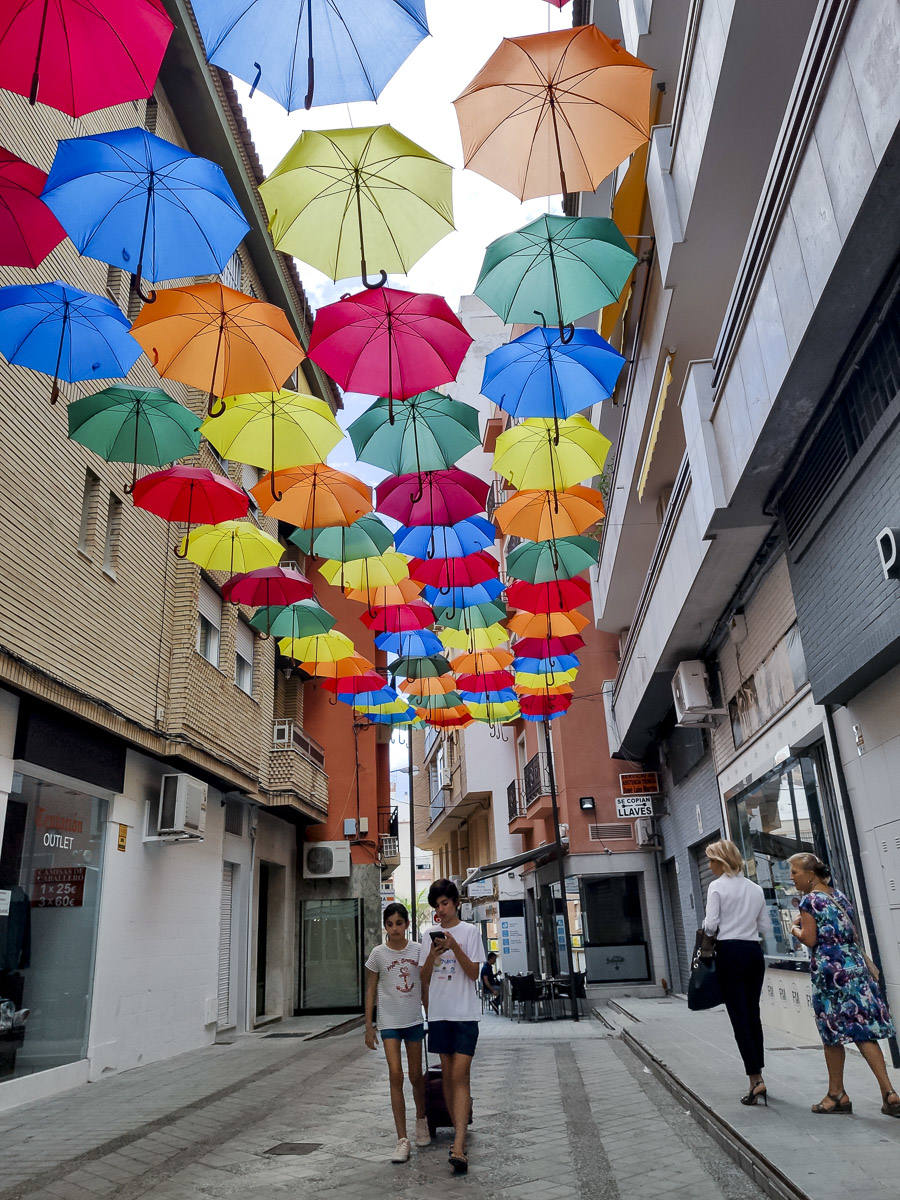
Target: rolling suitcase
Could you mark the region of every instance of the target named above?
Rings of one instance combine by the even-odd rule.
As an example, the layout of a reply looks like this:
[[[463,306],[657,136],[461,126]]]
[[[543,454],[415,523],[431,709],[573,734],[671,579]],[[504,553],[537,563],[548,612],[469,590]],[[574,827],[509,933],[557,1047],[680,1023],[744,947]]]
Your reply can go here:
[[[443,1088],[442,1073],[440,1066],[429,1067],[428,1051],[425,1047],[425,1101],[426,1117],[430,1136],[434,1139],[438,1128],[452,1127],[453,1123],[446,1105]],[[473,1116],[471,1104],[468,1124],[472,1124]]]

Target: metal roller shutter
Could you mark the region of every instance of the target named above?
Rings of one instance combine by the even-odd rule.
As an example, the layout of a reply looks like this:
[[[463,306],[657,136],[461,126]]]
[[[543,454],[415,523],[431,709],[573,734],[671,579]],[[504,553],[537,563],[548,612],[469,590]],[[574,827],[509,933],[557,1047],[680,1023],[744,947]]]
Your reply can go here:
[[[223,870],[220,903],[220,936],[218,965],[217,1024],[220,1029],[234,1023],[230,1018],[231,939],[232,935],[232,909],[234,874],[234,865],[230,863],[223,863]]]
[[[673,987],[678,991],[685,991],[690,973],[690,956],[686,938],[677,874],[674,860],[670,860],[662,865],[669,904],[672,930],[674,937],[674,954],[670,955],[673,974],[677,972],[680,977],[672,980]]]

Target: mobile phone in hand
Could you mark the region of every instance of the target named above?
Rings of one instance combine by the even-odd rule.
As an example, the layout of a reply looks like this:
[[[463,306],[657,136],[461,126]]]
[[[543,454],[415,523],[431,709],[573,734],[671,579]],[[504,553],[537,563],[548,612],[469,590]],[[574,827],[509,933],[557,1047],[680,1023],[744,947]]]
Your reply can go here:
[[[433,930],[429,931],[431,939],[433,943],[446,939],[446,933],[442,930]]]

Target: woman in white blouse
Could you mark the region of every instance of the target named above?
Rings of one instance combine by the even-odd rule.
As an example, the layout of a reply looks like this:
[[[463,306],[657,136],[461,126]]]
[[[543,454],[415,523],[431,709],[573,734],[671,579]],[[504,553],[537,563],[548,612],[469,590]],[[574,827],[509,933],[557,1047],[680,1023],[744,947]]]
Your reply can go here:
[[[748,1093],[740,1098],[744,1105],[755,1105],[760,1098],[767,1105],[766,1085],[763,1080],[764,1052],[760,1008],[765,962],[759,938],[772,930],[762,889],[743,874],[744,861],[735,842],[720,840],[707,846],[705,852],[715,877],[708,890],[703,928],[708,935],[716,935],[716,972],[735,1038],[750,1084]]]

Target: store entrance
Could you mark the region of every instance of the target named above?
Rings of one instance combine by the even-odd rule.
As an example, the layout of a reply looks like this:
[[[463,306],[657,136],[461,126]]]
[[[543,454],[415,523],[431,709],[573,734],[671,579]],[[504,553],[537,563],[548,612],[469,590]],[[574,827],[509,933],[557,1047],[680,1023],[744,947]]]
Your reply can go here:
[[[303,901],[301,909],[300,982],[299,992],[300,1008],[305,1011],[359,1011],[362,1006],[362,901],[356,897],[352,899]]]

